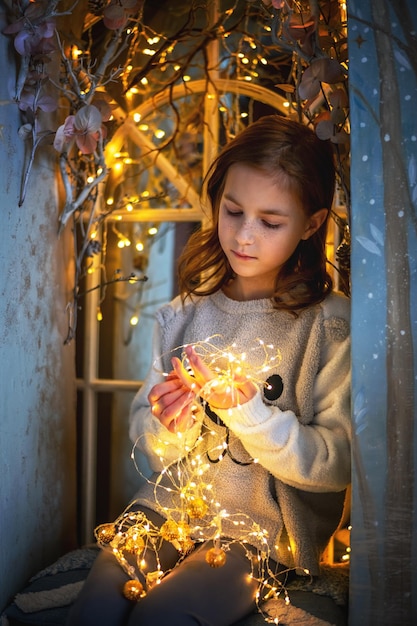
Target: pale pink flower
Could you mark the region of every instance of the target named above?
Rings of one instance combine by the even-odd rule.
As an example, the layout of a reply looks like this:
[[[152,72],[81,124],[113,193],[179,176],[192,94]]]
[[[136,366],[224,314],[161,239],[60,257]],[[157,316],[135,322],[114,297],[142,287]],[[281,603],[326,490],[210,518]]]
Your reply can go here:
[[[96,149],[99,138],[103,135],[102,130],[102,117],[98,108],[93,105],[85,105],[74,115],[68,116],[63,125],[60,126],[56,132],[54,143],[54,147],[58,152],[62,152],[65,147],[69,147],[74,141],[82,154],[92,154]]]
[[[103,22],[106,27],[111,30],[117,30],[124,27],[130,16],[134,15],[140,8],[143,3],[143,0],[111,0],[104,10],[103,13]]]

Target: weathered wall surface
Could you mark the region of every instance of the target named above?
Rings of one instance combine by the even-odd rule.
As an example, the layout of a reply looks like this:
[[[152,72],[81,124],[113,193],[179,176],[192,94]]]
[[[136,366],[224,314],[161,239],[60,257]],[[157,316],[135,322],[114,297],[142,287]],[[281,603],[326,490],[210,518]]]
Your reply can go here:
[[[75,510],[75,399],[74,346],[63,346],[67,322],[65,310],[69,282],[66,273],[70,248],[69,242],[57,237],[58,203],[53,161],[47,154],[33,171],[25,203],[19,209],[18,201],[24,158],[23,145],[17,134],[20,123],[17,107],[7,102],[10,98],[8,84],[15,80],[14,57],[10,50],[10,39],[0,34],[0,56],[2,67],[2,79],[0,83],[0,417],[0,610],[28,578],[68,548],[74,548]],[[0,32],[5,24],[4,9],[0,4]]]

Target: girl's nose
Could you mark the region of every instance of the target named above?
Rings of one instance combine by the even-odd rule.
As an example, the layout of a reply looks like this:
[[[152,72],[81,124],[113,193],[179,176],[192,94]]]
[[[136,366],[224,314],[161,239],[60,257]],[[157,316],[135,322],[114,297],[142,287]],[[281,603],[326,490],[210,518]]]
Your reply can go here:
[[[253,225],[248,219],[241,224],[236,233],[235,237],[237,242],[241,245],[247,244],[249,243],[253,243],[254,239],[254,232]]]

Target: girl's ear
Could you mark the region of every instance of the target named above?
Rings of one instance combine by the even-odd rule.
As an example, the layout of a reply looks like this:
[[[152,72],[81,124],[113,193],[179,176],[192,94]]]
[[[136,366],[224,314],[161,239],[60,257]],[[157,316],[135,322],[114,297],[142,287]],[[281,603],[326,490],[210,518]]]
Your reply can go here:
[[[308,225],[302,237],[303,240],[310,238],[320,227],[326,219],[328,214],[328,209],[324,208],[315,212],[309,219]]]

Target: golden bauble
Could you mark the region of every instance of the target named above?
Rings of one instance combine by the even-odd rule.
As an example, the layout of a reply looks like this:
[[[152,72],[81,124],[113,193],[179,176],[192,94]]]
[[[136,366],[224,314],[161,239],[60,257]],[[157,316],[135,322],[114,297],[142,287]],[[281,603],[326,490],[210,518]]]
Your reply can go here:
[[[176,541],[183,541],[189,538],[190,533],[190,529],[189,525],[185,522],[178,522],[178,523],[173,520],[166,520],[162,525],[160,529],[160,533],[161,537],[167,541],[171,542]]]
[[[96,527],[95,534],[98,542],[106,545],[110,543],[116,535],[116,531],[114,526],[111,522],[106,524],[103,524],[97,528]]]
[[[129,529],[128,533],[127,533],[124,545],[124,550],[129,553],[138,555],[142,553],[145,547],[145,543],[142,537],[137,531],[133,529]]]
[[[144,594],[144,588],[141,582],[136,580],[128,580],[124,585],[123,589],[123,593],[124,597],[131,601],[138,601]]]
[[[167,541],[172,541],[178,538],[178,528],[177,523],[173,520],[166,520],[162,525],[160,529],[160,534],[163,539]]]
[[[208,505],[204,499],[199,497],[194,498],[190,498],[187,502],[187,506],[186,511],[190,518],[194,519],[203,517],[207,514],[208,510]]]
[[[208,550],[205,557],[206,562],[212,567],[215,568],[221,567],[225,564],[226,560],[226,555],[225,551],[221,548],[213,547]]]

